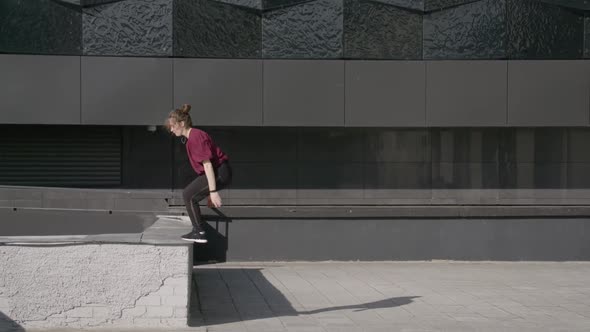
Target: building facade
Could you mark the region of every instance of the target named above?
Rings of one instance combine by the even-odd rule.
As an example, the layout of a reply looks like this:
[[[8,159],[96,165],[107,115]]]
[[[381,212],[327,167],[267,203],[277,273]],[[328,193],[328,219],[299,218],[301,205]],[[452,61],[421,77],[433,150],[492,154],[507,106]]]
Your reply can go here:
[[[154,201],[138,199],[150,191],[170,198],[155,204],[157,211],[178,206],[178,193],[194,176],[181,143],[161,127],[170,109],[190,103],[195,126],[206,130],[231,157],[235,181],[222,197],[234,221],[219,235],[226,241],[227,259],[492,259],[577,260],[590,258],[590,224],[587,220],[590,191],[590,3],[580,0],[17,0],[0,1],[0,184],[6,187],[0,201],[6,207],[150,209]],[[94,189],[137,192],[137,201],[102,203],[88,195]],[[75,200],[56,188],[78,188]],[[266,240],[252,245],[251,232]]]

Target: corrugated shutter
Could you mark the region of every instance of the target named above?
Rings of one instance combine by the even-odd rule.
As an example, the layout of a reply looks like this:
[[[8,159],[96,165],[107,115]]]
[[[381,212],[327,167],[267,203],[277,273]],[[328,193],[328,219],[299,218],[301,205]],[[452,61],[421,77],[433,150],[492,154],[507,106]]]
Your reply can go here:
[[[80,126],[47,126],[5,125],[0,127],[0,184],[10,185],[73,187],[116,187],[121,185],[121,129],[116,127]]]

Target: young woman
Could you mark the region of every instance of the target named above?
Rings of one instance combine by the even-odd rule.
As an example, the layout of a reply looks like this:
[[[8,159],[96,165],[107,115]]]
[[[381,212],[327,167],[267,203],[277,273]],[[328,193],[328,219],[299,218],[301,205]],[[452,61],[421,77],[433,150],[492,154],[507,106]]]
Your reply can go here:
[[[206,243],[207,241],[199,206],[199,201],[209,196],[210,204],[215,207],[219,207],[223,204],[218,192],[230,184],[232,176],[232,172],[227,155],[217,146],[206,132],[192,127],[192,121],[189,113],[191,106],[185,103],[181,108],[171,111],[166,121],[166,127],[185,144],[189,161],[197,176],[183,191],[183,199],[193,227],[191,232],[182,236],[182,239],[199,243]]]

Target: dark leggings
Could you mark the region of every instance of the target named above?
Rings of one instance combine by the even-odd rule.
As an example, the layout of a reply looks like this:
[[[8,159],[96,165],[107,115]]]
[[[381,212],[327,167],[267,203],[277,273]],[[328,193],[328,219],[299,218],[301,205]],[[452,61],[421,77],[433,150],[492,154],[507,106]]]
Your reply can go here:
[[[203,222],[199,206],[199,201],[209,196],[209,190],[208,181],[206,175],[203,173],[190,183],[183,191],[183,199],[194,230],[199,231],[203,231],[202,223]],[[231,183],[232,175],[231,165],[226,161],[215,170],[216,190],[220,190],[226,187]]]

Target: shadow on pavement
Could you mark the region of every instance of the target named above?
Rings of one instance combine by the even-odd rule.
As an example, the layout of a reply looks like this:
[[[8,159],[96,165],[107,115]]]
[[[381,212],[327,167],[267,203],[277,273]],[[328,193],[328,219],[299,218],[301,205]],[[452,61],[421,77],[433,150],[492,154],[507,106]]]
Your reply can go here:
[[[269,281],[273,276],[265,276],[262,272],[264,268],[245,267],[241,268],[207,268],[198,267],[193,270],[193,277],[189,326],[196,326],[226,324],[243,321],[278,317],[307,315],[344,310],[363,311],[377,309],[398,307],[412,303],[417,296],[394,297],[371,302],[321,308],[312,310],[303,310],[294,308],[292,304],[281,291],[274,286],[281,283],[277,280]]]
[[[0,331],[5,332],[25,332],[24,328],[15,322],[9,317],[2,312],[0,310]]]

